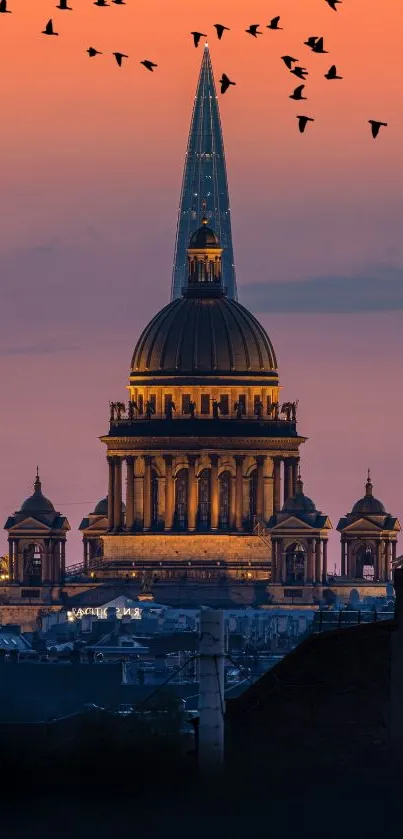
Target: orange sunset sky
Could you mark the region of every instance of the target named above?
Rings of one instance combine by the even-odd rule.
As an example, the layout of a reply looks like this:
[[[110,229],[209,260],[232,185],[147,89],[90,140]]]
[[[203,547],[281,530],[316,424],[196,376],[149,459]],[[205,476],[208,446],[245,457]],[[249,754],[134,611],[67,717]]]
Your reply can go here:
[[[10,15],[0,15],[1,167],[0,277],[2,290],[0,344],[2,410],[0,508],[4,521],[30,493],[38,462],[44,491],[69,519],[68,563],[80,561],[79,521],[107,491],[106,455],[98,437],[108,429],[108,400],[124,398],[132,349],[148,318],[169,299],[176,220],[186,142],[202,51],[194,48],[190,30],[207,32],[216,79],[225,71],[237,85],[219,98],[227,160],[239,299],[262,319],[277,352],[284,398],[299,399],[299,431],[310,439],[303,449],[302,469],[306,491],[334,524],[363,492],[367,467],[371,467],[375,493],[403,523],[403,460],[399,438],[402,412],[403,208],[401,38],[402,12],[400,0],[345,0],[335,14],[324,0],[229,1],[196,4],[180,0],[127,0],[127,5],[98,8],[89,0],[70,0],[74,12],[57,11],[56,0],[9,0]],[[308,69],[304,103],[287,98],[298,83],[279,58],[287,52]],[[313,55],[303,43],[309,35],[323,35],[328,55]],[[367,119],[378,119],[389,123],[373,141]],[[296,113],[315,117],[303,136],[298,132]],[[344,80],[330,83],[322,76],[334,62]],[[330,571],[339,557],[338,536],[331,535]],[[40,34],[50,16],[60,37],[48,38]],[[218,21],[232,28],[219,43],[212,25]],[[243,30],[259,21],[264,35],[253,40]],[[278,13],[284,30],[272,33],[264,26]],[[145,57],[158,63],[158,69],[151,75],[139,63]],[[120,69],[111,54],[116,49],[130,56]],[[91,60],[85,53],[90,44],[105,53]],[[0,538],[0,551],[6,550],[6,533]]]

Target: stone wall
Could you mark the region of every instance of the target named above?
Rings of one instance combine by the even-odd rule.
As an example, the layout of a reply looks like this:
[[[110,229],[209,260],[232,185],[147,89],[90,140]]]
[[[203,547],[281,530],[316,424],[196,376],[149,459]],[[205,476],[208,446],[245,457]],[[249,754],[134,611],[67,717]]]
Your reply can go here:
[[[267,563],[270,559],[270,549],[259,537],[251,535],[227,535],[193,534],[174,535],[168,534],[142,534],[130,535],[120,534],[115,536],[109,535],[102,537],[105,560],[128,560],[137,561],[152,560],[156,562],[169,560],[185,562],[191,560],[209,561],[213,564],[218,561],[227,562],[237,562],[244,566],[250,561]]]

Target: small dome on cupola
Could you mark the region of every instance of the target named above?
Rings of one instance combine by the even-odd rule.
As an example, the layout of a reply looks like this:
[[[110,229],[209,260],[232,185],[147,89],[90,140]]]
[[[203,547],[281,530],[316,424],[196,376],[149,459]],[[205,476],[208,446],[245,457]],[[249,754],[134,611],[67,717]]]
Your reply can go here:
[[[37,466],[37,472],[34,484],[34,493],[25,500],[21,506],[20,512],[29,513],[40,513],[55,512],[55,509],[51,501],[42,494],[42,487],[39,475],[39,471]]]
[[[296,484],[296,491],[295,495],[287,500],[283,505],[282,512],[316,512],[316,506],[312,499],[306,496],[303,491],[303,481],[299,472]]]
[[[365,495],[354,504],[351,513],[353,515],[385,515],[386,510],[382,502],[373,496],[373,486],[370,475],[370,471],[368,468],[368,475],[365,487]]]
[[[219,243],[218,238],[213,230],[208,225],[208,220],[205,215],[201,220],[201,225],[192,235],[189,242],[189,249],[219,248]]]

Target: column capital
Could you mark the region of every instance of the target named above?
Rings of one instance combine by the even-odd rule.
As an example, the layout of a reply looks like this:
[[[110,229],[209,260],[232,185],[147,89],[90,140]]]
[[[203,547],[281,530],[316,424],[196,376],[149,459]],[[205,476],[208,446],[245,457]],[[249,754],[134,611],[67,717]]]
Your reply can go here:
[[[169,454],[164,454],[163,456],[164,462],[165,460],[166,465],[172,465],[173,461],[173,455]]]
[[[151,465],[153,460],[153,459],[152,455],[143,455],[144,463],[147,465]]]
[[[198,459],[197,455],[191,454],[189,455],[187,455],[187,460],[189,465],[195,466],[197,459]]]
[[[136,459],[134,455],[128,455],[125,457],[127,465],[128,464],[134,464],[135,459]]]
[[[209,454],[209,456],[210,462],[212,466],[217,466],[219,461],[219,455],[214,453],[215,454]]]
[[[259,467],[259,465],[263,465],[266,459],[267,455],[256,455],[255,457],[256,463]]]
[[[242,465],[245,459],[245,455],[239,454],[235,454],[234,457],[235,463],[238,464]]]

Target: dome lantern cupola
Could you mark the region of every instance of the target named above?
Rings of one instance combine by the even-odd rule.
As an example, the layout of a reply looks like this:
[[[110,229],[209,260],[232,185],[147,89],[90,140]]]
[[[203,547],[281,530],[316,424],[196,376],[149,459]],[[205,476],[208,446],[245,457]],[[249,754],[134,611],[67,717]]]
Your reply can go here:
[[[223,250],[215,233],[208,225],[208,218],[203,214],[200,227],[192,234],[187,251],[188,269],[188,285],[183,290],[184,296],[214,296],[224,294],[222,283],[222,256]]]

